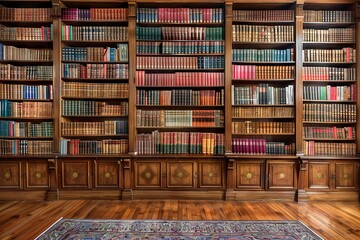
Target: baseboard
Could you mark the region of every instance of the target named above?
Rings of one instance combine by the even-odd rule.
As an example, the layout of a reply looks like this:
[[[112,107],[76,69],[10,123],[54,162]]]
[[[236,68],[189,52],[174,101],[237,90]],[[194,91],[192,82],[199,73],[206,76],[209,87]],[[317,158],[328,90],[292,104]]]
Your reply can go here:
[[[43,201],[47,199],[47,191],[11,191],[1,190],[0,199],[0,201]]]
[[[308,201],[333,201],[352,202],[358,202],[359,200],[359,193],[357,192],[306,192],[308,199]]]
[[[288,201],[295,201],[296,194],[295,191],[235,191],[235,200],[238,201]],[[231,199],[226,199],[229,200],[233,200]]]
[[[77,191],[60,191],[59,194],[59,200],[121,200],[121,198],[122,194],[120,190],[104,190],[100,191],[96,190],[79,190]]]
[[[225,198],[225,192],[223,191],[173,191],[163,190],[165,191],[157,190],[133,190],[133,199],[135,200],[148,199],[146,200],[153,199],[175,199],[177,200],[181,199],[188,200],[224,200]]]

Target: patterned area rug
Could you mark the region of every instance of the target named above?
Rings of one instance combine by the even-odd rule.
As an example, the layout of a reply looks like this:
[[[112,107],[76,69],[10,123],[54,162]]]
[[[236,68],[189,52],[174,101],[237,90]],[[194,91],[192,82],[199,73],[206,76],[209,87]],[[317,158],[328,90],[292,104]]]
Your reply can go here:
[[[265,240],[275,239],[298,240],[323,239],[315,233],[301,222],[297,221],[180,221],[158,220],[103,220],[73,219],[60,219],[35,240],[66,239],[78,240],[119,239],[164,239],[179,240],[191,239],[206,240],[211,239],[246,240],[259,239]]]

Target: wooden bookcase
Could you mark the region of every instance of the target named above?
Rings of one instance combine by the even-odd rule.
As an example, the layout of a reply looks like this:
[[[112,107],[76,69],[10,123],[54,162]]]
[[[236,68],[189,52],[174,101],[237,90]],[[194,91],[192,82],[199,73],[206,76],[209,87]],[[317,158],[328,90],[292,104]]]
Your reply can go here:
[[[130,91],[129,80],[131,76],[129,66],[129,10],[127,2],[87,3],[79,1],[62,1],[59,6],[60,10],[58,30],[61,34],[59,41],[60,48],[58,53],[61,57],[60,68],[60,85],[58,89],[58,105],[60,113],[58,131],[60,144],[58,159],[59,183],[58,188],[62,193],[60,198],[92,198],[100,195],[104,198],[121,198],[124,188],[124,181],[123,164],[129,159],[129,96]]]
[[[30,199],[35,196],[43,198],[50,187],[49,183],[48,158],[52,156],[54,143],[53,85],[53,32],[51,12],[51,3],[38,1],[33,3],[22,3],[6,2],[2,3],[0,22],[1,27],[0,48],[0,66],[1,70],[0,83],[0,133],[0,147],[1,151],[0,172],[0,188],[6,191],[23,191],[23,198]]]
[[[356,36],[357,29],[356,16],[356,6],[351,3],[335,3],[326,5],[315,3],[304,3],[303,58],[302,80],[303,90],[303,112],[302,117],[303,150],[304,156],[300,157],[303,168],[303,182],[301,186],[304,190],[299,196],[299,200],[316,199],[336,200],[340,199],[349,201],[358,200],[359,176],[359,164],[356,156],[358,139],[358,118],[357,107],[358,81],[357,66],[358,62]]]
[[[133,171],[134,181],[134,197],[155,190],[161,190],[169,197],[178,197],[178,191],[183,191],[184,196],[198,195],[202,197],[207,194],[202,191],[217,190],[209,198],[223,199],[225,162],[223,157],[225,144],[224,131],[225,68],[225,30],[224,25],[225,19],[223,4],[210,4],[205,7],[196,3],[180,4],[158,4],[138,3],[136,18],[136,151],[137,155],[134,159]]]
[[[7,141],[46,141],[50,144],[47,151],[36,154],[9,154],[0,146],[0,184],[1,199],[147,199],[180,199],[275,200],[289,201],[328,200],[359,201],[360,112],[359,53],[360,10],[356,0],[236,0],[194,1],[102,0],[1,0],[1,9],[49,9],[50,18],[45,21],[29,19],[0,19],[0,29],[49,27],[52,33],[49,41],[3,39],[0,34],[0,44],[12,46],[30,51],[51,51],[53,58],[37,60],[24,58],[0,60],[0,98],[2,110],[4,102],[49,104],[52,112],[49,116],[27,117],[6,116],[0,108],[0,145]],[[7,75],[6,64],[23,68],[30,66],[53,68],[45,77],[19,77]],[[36,136],[23,134],[14,136],[4,134],[11,121],[39,129],[46,122],[47,135]],[[28,86],[53,93],[44,99],[29,100],[18,96],[18,89]],[[341,32],[333,40],[312,39],[309,34],[323,36],[328,30]],[[353,31],[354,38],[345,39],[346,31]],[[327,19],[314,17],[320,12]],[[37,108],[32,114],[45,108]],[[336,131],[337,137],[329,136]]]

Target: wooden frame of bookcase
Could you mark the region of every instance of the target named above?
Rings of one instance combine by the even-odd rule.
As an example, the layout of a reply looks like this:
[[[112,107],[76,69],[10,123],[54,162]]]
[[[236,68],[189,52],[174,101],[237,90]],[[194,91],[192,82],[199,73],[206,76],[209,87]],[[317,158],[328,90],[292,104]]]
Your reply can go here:
[[[54,105],[54,154],[49,156],[22,157],[18,156],[6,156],[6,159],[13,160],[17,159],[25,162],[30,159],[41,159],[47,162],[49,177],[49,186],[46,190],[38,192],[32,191],[5,190],[4,193],[16,199],[40,199],[57,200],[61,194],[59,171],[61,161],[68,158],[59,154],[60,131],[61,71],[61,4],[76,2],[84,6],[105,6],[114,3],[127,3],[129,12],[128,18],[129,36],[129,85],[130,93],[136,93],[135,77],[136,71],[136,39],[134,30],[136,26],[136,8],[138,3],[152,4],[154,0],[108,0],[104,1],[100,0],[36,0],[32,1],[20,0],[4,0],[0,2],[22,3],[35,2],[52,2],[53,10],[54,40],[53,47],[54,61],[54,79],[53,84],[55,92]],[[212,4],[223,4],[225,11],[225,91],[226,95],[225,102],[225,154],[222,161],[226,163],[226,171],[224,172],[225,188],[219,191],[224,193],[224,199],[232,199],[243,200],[250,199],[254,200],[265,199],[271,200],[280,192],[260,191],[247,191],[235,190],[234,178],[236,169],[234,169],[236,161],[242,161],[247,156],[233,156],[231,148],[231,112],[232,108],[230,95],[232,74],[231,70],[232,60],[231,56],[232,46],[232,16],[233,4],[248,3],[264,3],[264,0],[213,0]],[[293,191],[284,191],[282,195],[283,200],[295,199],[299,201],[326,199],[327,196],[319,194],[319,197],[308,197],[304,184],[305,173],[308,168],[308,158],[303,156],[302,110],[303,104],[302,97],[303,85],[301,80],[302,74],[302,59],[300,54],[296,54],[296,79],[295,84],[296,94],[295,98],[296,114],[296,135],[296,155],[288,158],[297,163],[297,189]],[[133,159],[142,158],[135,155],[135,149],[136,129],[135,124],[129,124],[129,154],[116,157],[121,163],[121,172],[123,181],[119,195],[115,194],[111,198],[131,199],[136,198],[146,198],[147,192],[133,195],[134,166]],[[340,4],[344,3],[356,4],[356,0],[268,0],[265,4],[279,4],[287,3],[296,5],[295,16],[295,47],[297,53],[302,52],[303,12],[303,5],[307,3],[324,4]],[[357,154],[360,154],[360,55],[358,51],[357,56],[357,107],[356,140]],[[136,119],[135,100],[135,94],[129,94],[129,114],[128,119],[129,123],[134,123]],[[207,0],[185,0],[181,1],[167,0],[156,0],[155,3],[168,4],[180,3],[191,4],[209,4]],[[75,197],[81,197],[96,198],[103,194],[108,196],[112,194],[111,190],[103,192],[99,191],[97,196],[86,191],[81,192],[83,196],[77,195]],[[153,191],[163,198],[175,197],[181,192]],[[357,2],[356,11],[356,32],[360,33],[360,6]],[[189,191],[188,198],[206,198],[206,194]],[[249,159],[287,159],[283,156],[270,156],[258,157],[254,156]],[[359,193],[352,192],[348,195],[351,200],[359,199]],[[75,159],[88,159],[98,158],[97,156],[76,156]],[[356,46],[357,50],[360,49],[360,37],[357,33]],[[359,168],[360,157],[350,158],[358,163]],[[334,199],[345,199],[338,194]],[[331,159],[341,160],[341,157],[335,157]],[[184,159],[188,159],[194,156],[185,156]],[[217,200],[220,195],[218,191],[216,195]],[[69,198],[74,197],[69,192]],[[338,193],[331,193],[332,197]]]

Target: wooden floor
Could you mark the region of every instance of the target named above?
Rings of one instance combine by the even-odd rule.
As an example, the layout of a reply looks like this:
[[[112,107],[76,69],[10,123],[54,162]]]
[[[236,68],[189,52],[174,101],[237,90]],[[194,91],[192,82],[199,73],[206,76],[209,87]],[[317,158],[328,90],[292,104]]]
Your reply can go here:
[[[187,201],[183,200],[149,201],[101,201],[75,200],[73,201],[31,202],[18,202],[14,201],[6,202],[0,202],[0,239],[33,239],[45,230],[53,223],[61,217],[67,218],[108,219],[155,219],[178,220],[296,220],[301,221],[325,239],[337,240],[342,239],[360,239],[360,203],[341,203],[327,202],[306,203],[252,202],[214,201]]]

